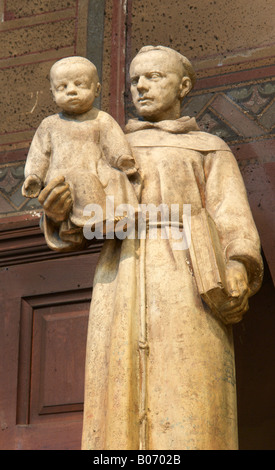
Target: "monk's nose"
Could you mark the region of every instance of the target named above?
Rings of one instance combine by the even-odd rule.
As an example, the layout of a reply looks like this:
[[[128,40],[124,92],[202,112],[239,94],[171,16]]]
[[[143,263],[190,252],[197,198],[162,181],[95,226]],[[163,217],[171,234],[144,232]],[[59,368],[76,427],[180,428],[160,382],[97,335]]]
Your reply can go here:
[[[138,81],[137,86],[137,90],[140,92],[146,90],[148,90],[148,81],[145,77],[141,76]]]

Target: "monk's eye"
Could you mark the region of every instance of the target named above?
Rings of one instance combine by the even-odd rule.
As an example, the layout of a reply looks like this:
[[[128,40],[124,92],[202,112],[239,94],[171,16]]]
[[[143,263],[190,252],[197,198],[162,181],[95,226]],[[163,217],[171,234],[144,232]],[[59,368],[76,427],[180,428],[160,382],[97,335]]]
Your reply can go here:
[[[159,73],[156,72],[152,73],[148,76],[149,79],[156,80],[162,77],[163,76]]]
[[[131,79],[131,85],[133,86],[137,86],[137,85],[139,78],[138,77],[134,77],[136,78]]]

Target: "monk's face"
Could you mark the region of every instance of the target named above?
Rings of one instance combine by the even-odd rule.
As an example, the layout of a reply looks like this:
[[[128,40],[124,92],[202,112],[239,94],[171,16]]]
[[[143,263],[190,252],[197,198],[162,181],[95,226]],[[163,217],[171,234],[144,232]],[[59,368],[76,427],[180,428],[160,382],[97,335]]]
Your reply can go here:
[[[167,119],[175,119],[179,118],[180,104],[182,98],[183,84],[182,70],[181,66],[173,56],[169,56],[166,52],[158,50],[138,54],[133,60],[130,67],[131,90],[133,102],[140,116],[149,121],[159,121]],[[187,80],[191,83],[189,77],[183,77]]]

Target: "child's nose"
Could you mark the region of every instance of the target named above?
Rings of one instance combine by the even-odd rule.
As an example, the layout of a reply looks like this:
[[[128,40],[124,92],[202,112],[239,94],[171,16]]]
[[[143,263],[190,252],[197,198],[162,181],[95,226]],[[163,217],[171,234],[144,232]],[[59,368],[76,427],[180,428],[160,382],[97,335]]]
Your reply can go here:
[[[70,84],[68,84],[67,87],[67,94],[71,95],[71,94],[75,95],[73,94],[77,94],[76,86],[72,83]]]

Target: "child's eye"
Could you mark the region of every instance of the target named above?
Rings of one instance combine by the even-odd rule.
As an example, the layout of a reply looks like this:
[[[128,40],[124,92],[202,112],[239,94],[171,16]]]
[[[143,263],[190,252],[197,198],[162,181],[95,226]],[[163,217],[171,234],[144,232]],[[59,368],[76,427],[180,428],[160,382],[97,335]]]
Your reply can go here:
[[[75,82],[75,85],[78,87],[85,87],[85,83],[84,82],[80,82],[79,81]]]
[[[57,91],[63,91],[65,89],[66,85],[60,85],[57,87]]]

